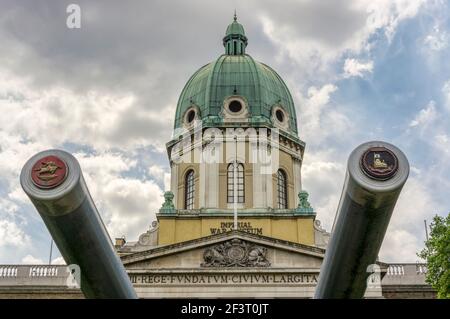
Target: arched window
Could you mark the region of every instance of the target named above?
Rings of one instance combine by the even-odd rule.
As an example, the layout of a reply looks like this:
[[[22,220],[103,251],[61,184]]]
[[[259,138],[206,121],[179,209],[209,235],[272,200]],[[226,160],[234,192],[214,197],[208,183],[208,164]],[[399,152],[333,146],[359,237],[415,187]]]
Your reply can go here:
[[[281,209],[287,209],[287,179],[286,174],[283,170],[279,169],[277,173],[277,179],[278,199],[278,208]]]
[[[245,203],[244,180],[244,168],[243,164],[239,163],[232,163],[228,165],[227,172],[227,203],[234,203],[234,174],[235,164],[237,164],[236,170],[237,198],[237,203]]]
[[[185,209],[193,209],[194,207],[194,193],[195,189],[194,184],[194,172],[193,170],[189,170],[186,175],[185,178]]]

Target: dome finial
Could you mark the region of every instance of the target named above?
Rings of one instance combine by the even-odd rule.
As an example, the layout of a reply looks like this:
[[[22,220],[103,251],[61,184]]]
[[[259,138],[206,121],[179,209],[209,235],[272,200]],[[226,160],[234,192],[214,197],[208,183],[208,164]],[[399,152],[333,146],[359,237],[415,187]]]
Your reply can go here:
[[[238,21],[237,20],[236,8],[234,11],[234,21]]]

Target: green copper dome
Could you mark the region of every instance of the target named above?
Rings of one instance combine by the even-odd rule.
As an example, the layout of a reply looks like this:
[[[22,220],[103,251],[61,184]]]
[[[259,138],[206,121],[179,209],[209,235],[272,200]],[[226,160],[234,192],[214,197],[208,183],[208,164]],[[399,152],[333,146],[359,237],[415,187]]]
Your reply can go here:
[[[220,126],[224,125],[235,126],[229,121],[224,121],[224,106],[226,101],[235,97],[239,98],[246,103],[248,122],[252,127],[273,127],[275,123],[274,110],[282,109],[283,113],[284,130],[291,135],[297,136],[297,124],[295,108],[290,92],[280,76],[270,67],[260,62],[255,61],[251,56],[244,52],[247,45],[247,39],[242,25],[237,22],[235,17],[234,21],[227,28],[223,43],[225,47],[225,53],[216,60],[202,67],[196,72],[192,76],[186,84],[181,93],[177,106],[175,122],[175,128],[183,127],[188,111],[195,108],[204,126]]]

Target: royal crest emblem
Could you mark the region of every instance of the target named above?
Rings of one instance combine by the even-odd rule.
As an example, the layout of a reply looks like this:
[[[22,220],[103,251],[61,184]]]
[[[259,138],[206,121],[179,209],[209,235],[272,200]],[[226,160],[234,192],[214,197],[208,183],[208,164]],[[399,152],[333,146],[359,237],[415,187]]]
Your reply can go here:
[[[203,255],[204,261],[201,265],[203,267],[269,267],[270,263],[266,258],[267,249],[265,247],[254,245],[254,244],[237,239],[231,239],[233,240],[217,245],[213,246],[205,250]]]
[[[41,188],[52,188],[57,186],[61,184],[64,180],[66,176],[67,172],[67,166],[62,160],[55,156],[47,156],[37,161],[34,165],[32,169],[32,180],[35,185]]]
[[[394,153],[386,148],[382,147],[372,147],[365,152],[361,158],[361,166],[364,173],[369,177],[373,179],[382,180],[386,180],[394,176],[398,169],[398,160]]]

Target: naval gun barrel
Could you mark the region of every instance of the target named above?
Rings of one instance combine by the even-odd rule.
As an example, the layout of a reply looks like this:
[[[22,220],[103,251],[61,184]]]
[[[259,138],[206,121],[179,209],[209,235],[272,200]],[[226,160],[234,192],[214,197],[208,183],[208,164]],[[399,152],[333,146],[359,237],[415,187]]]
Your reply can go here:
[[[407,179],[409,172],[409,164],[405,155],[395,146],[385,142],[376,141],[365,143],[357,147],[351,154],[348,161],[346,176],[330,239],[320,273],[314,298],[363,298],[367,285],[367,280],[370,274],[367,270],[369,266],[375,263],[395,205],[402,188]]]
[[[60,150],[48,150],[39,153],[30,158],[22,169],[20,179],[22,187],[38,211],[55,242],[64,259],[68,265],[77,265],[76,269],[80,270],[80,287],[86,298],[120,298],[133,299],[137,296],[123,265],[115,251],[111,240],[89,192],[83,177],[79,163],[71,154]]]

